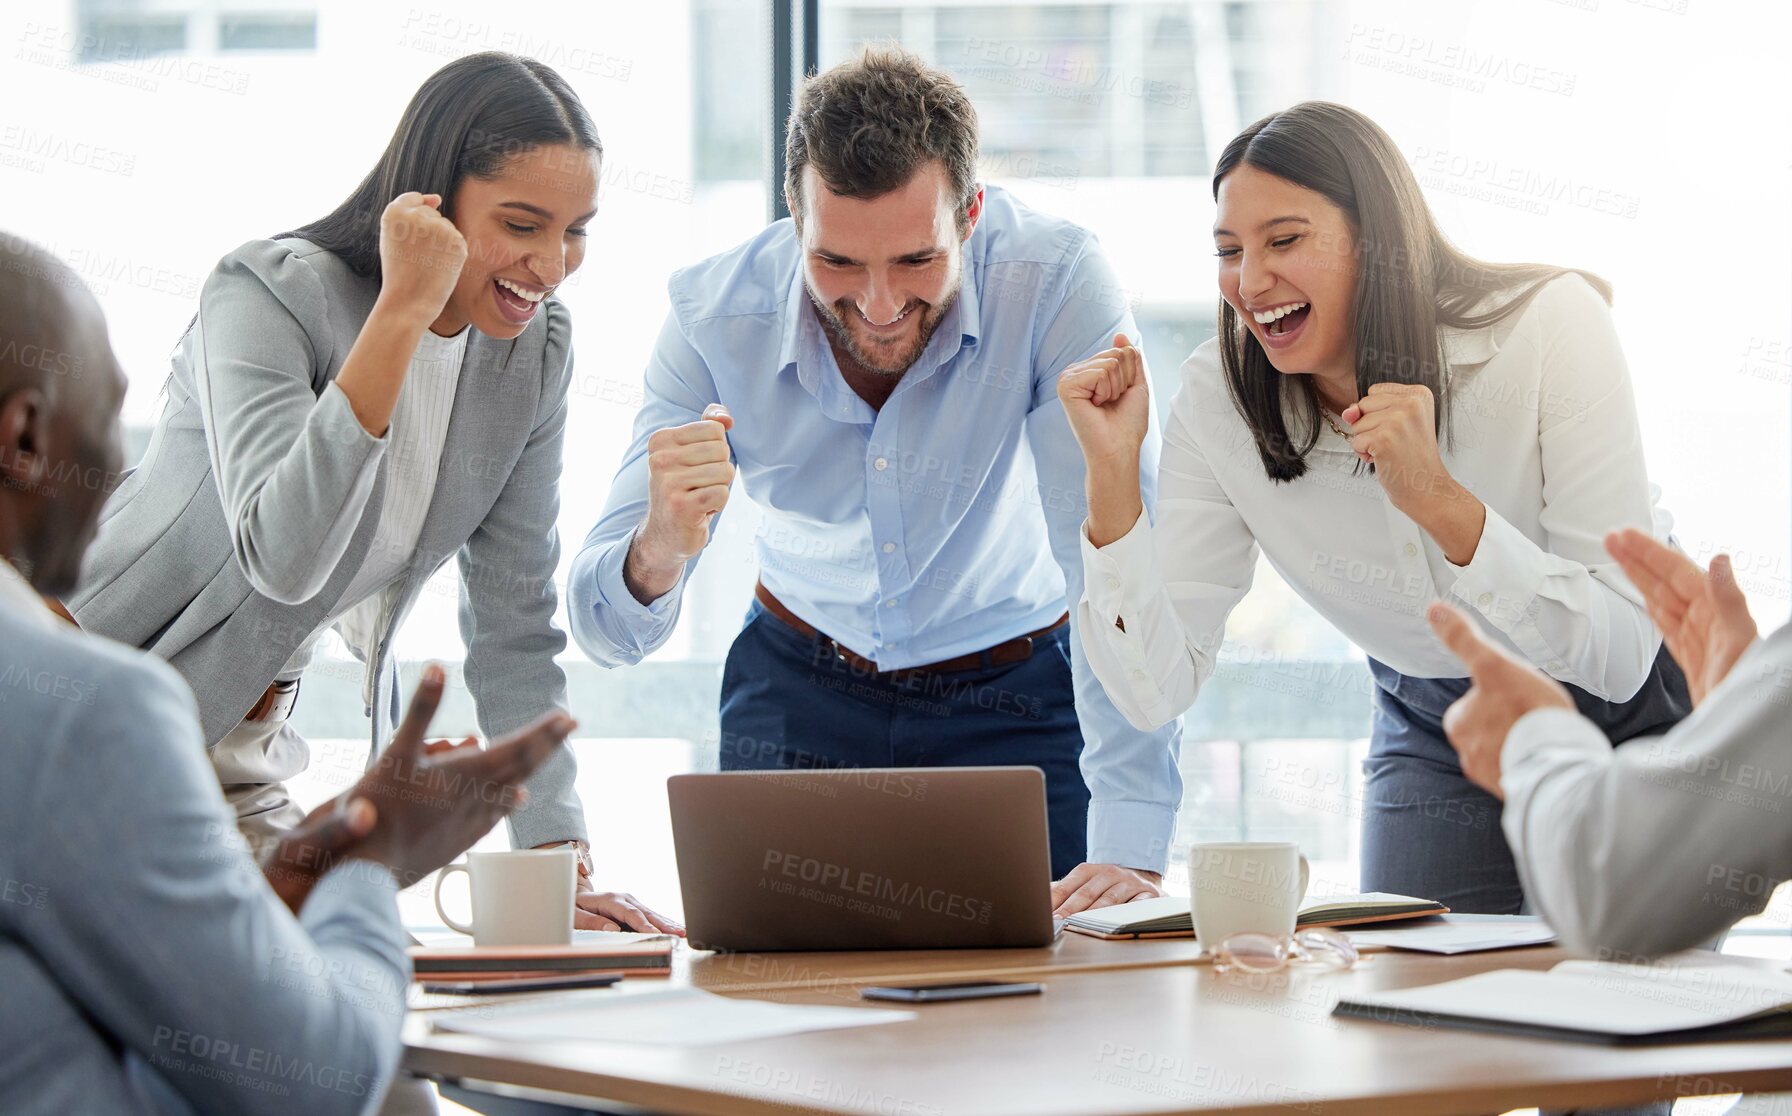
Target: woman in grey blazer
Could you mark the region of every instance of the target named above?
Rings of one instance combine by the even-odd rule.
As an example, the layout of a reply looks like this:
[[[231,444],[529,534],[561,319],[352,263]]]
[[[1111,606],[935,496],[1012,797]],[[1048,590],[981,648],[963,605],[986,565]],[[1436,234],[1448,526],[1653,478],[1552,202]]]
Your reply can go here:
[[[566,638],[555,626],[558,492],[572,363],[569,315],[554,290],[584,259],[586,227],[595,210],[601,144],[589,115],[559,74],[537,61],[491,51],[453,61],[416,92],[380,162],[335,212],[290,234],[245,244],[221,260],[204,285],[198,313],[175,354],[166,400],[144,457],[110,498],[82,585],[68,605],[82,627],[164,656],[195,690],[212,759],[246,836],[256,843],[303,817],[282,784],[308,765],[308,747],[287,722],[315,640],[333,626],[366,663],[363,694],[378,746],[397,721],[399,693],[390,642],[429,579],[451,555],[458,558],[466,679],[483,733],[495,738],[566,702],[564,674],[554,661]],[[573,755],[564,746],[529,783],[529,801],[509,821],[517,848],[576,842],[581,859],[581,928],[678,929],[626,895],[594,893]],[[420,788],[420,793],[476,793],[476,788]]]

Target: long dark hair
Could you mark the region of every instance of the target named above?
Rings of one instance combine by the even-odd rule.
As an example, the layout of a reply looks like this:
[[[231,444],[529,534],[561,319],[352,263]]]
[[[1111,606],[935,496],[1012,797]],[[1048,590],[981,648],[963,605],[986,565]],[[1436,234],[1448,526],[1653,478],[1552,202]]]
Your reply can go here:
[[[381,212],[397,196],[409,190],[442,195],[442,213],[451,219],[455,190],[466,177],[494,178],[508,159],[544,145],[568,144],[601,155],[602,147],[596,127],[574,91],[555,70],[536,60],[498,51],[473,53],[452,61],[427,78],[410,101],[381,159],[349,197],[327,216],[283,235],[302,237],[341,257],[357,274],[379,277],[379,232]]]
[[[1581,274],[1610,303],[1610,284],[1590,272],[1547,265],[1491,263],[1473,258],[1451,244],[1436,224],[1411,171],[1390,137],[1365,115],[1339,104],[1311,100],[1262,118],[1234,138],[1221,153],[1211,180],[1216,201],[1223,178],[1244,164],[1321,194],[1346,213],[1351,225],[1357,269],[1352,309],[1358,396],[1377,383],[1423,384],[1435,396],[1437,433],[1444,438],[1450,390],[1438,327],[1483,328],[1519,310],[1548,282],[1567,273]],[[1232,306],[1221,299],[1218,328],[1225,377],[1232,400],[1250,428],[1270,479],[1290,482],[1306,472],[1305,456],[1318,439],[1322,413],[1310,377],[1279,374]],[[1475,312],[1493,293],[1513,292],[1490,309]],[[1297,429],[1290,433],[1288,417],[1295,417]]]

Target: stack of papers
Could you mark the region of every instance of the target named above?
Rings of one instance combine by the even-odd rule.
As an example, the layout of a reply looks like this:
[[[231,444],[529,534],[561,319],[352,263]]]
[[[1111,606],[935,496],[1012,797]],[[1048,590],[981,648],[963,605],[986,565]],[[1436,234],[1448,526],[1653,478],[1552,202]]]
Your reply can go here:
[[[1068,917],[1065,928],[1085,935],[1111,940],[1120,939],[1194,937],[1190,900],[1187,896],[1164,896],[1082,912]],[[1448,907],[1434,901],[1384,893],[1368,893],[1302,904],[1297,917],[1297,928],[1349,925],[1414,918],[1447,913]]]
[[[437,981],[491,980],[595,972],[615,972],[631,975],[668,975],[678,939],[672,935],[575,931],[570,946],[476,947],[464,935],[420,937],[420,944],[409,949],[416,979]]]
[[[803,1032],[860,1027],[913,1020],[915,1012],[867,1008],[794,1005],[722,997],[693,988],[659,988],[634,994],[570,992],[501,1005],[437,1012],[430,1020],[436,1030],[528,1043],[575,1041],[680,1046],[734,1043]]]

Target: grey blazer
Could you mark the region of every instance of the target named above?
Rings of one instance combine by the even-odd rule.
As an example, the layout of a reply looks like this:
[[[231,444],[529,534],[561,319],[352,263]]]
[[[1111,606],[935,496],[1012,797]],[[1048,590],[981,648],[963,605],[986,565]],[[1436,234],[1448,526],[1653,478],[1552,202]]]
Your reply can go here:
[[[334,381],[378,295],[378,281],[356,275],[335,255],[301,239],[251,241],[223,258],[202,287],[198,317],[175,353],[166,401],[142,460],[109,500],[78,591],[68,603],[81,626],[168,659],[195,690],[208,748],[226,735],[325,620],[353,579],[374,539],[384,493],[386,441],[366,434]],[[564,674],[554,661],[567,639],[555,625],[558,491],[572,362],[569,315],[554,298],[514,342],[470,336],[432,501],[401,589],[382,614],[363,690],[377,750],[398,720],[400,697],[390,639],[434,572],[451,556],[459,556],[461,630],[467,649],[464,671],[483,734],[498,736],[567,701]],[[529,783],[530,801],[509,823],[517,847],[587,836],[570,749],[563,746]]]

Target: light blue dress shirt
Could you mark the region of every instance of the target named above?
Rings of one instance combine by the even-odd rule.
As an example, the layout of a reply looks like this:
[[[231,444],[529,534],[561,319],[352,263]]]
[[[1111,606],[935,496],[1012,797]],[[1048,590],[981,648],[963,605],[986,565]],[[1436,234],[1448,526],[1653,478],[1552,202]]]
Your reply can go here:
[[[397,1070],[410,967],[396,907],[397,882],[386,868],[353,858],[328,871],[294,918],[247,855],[209,763],[192,694],[173,669],[157,658],[55,622],[0,558],[0,1111],[13,1116],[114,1113],[306,1116],[373,1112]]]
[[[756,546],[763,583],[798,616],[888,671],[952,658],[1052,624],[1082,592],[1079,540],[1086,507],[1083,460],[1056,395],[1055,380],[1065,367],[1109,347],[1116,331],[1138,337],[1129,299],[1089,231],[1030,209],[1002,189],[988,187],[982,218],[965,246],[963,288],[923,352],[881,409],[874,410],[844,382],[803,283],[800,243],[788,218],[727,252],[680,271],[669,282],[672,308],[646,372],[644,404],[604,511],[573,564],[569,597],[573,636],[592,659],[610,666],[636,663],[665,640],[675,625],[684,581],[649,606],[634,600],[622,577],[629,541],[648,510],[647,440],[654,431],[695,421],[709,403],[725,404],[735,421],[729,440],[745,493],[766,513]],[[1118,714],[1073,639],[1073,679],[1085,744],[1081,763],[1090,790],[1089,861],[1162,870],[1181,794],[1177,726],[1142,733]],[[1159,441],[1154,429],[1144,449],[1145,502],[1151,504]]]

